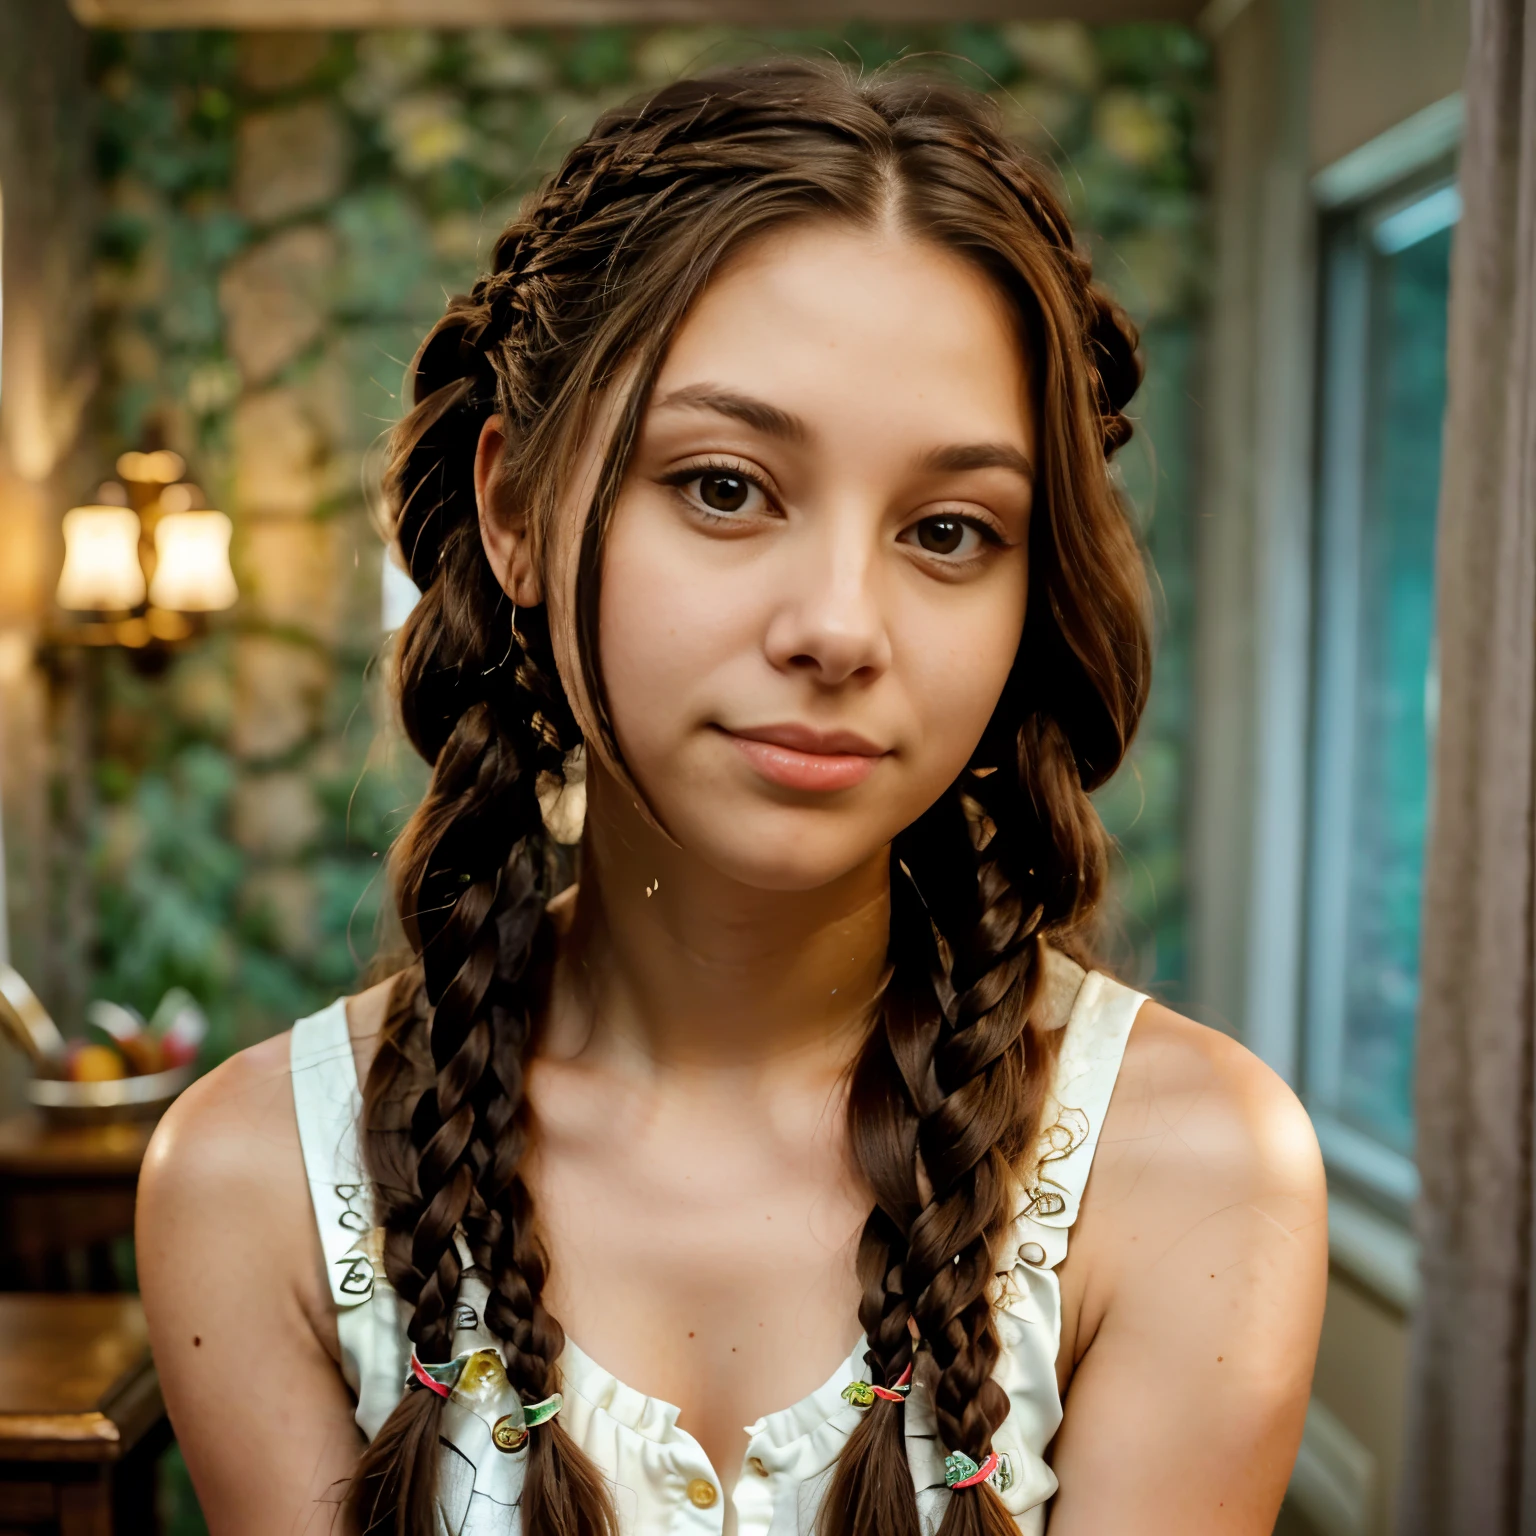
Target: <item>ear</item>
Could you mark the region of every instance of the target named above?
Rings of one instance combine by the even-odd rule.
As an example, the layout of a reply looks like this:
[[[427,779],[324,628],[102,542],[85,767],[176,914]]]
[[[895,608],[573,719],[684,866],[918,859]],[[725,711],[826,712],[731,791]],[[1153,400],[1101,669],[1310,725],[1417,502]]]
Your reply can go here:
[[[506,442],[501,416],[493,415],[484,423],[476,447],[474,478],[479,527],[486,556],[501,587],[518,606],[533,607],[544,600],[534,561],[525,511],[509,506],[501,474]]]

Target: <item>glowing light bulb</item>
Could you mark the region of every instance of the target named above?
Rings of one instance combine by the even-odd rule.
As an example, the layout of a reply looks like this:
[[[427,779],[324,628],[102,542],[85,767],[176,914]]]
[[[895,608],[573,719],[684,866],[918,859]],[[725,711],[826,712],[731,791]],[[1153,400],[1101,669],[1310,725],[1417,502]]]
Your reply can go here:
[[[67,610],[114,612],[132,609],[144,601],[146,593],[144,574],[139,559],[140,522],[136,514],[127,508],[107,505],[89,505],[71,509],[62,520],[66,555],[56,591],[57,602]]]
[[[228,559],[232,527],[230,519],[220,511],[165,511],[154,525],[156,566],[149,590],[150,603],[158,608],[183,612],[210,612],[232,607],[240,594]]]

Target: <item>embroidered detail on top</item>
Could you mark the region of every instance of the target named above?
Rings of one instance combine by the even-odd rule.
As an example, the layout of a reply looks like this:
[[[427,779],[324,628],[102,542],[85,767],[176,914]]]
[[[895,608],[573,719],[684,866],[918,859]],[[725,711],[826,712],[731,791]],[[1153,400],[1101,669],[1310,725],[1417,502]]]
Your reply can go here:
[[[371,1297],[373,1287],[378,1274],[383,1268],[384,1229],[370,1226],[351,1248],[332,1263],[344,1269],[337,1286],[343,1295],[365,1299]]]
[[[1041,1135],[1036,1182],[1028,1194],[1028,1200],[1021,1214],[1026,1216],[1047,1217],[1059,1215],[1065,1210],[1065,1187],[1050,1179],[1043,1171],[1046,1165],[1066,1158],[1087,1139],[1091,1127],[1087,1114],[1080,1109],[1063,1106],[1056,1122]]]
[[[364,1298],[370,1297],[376,1276],[373,1265],[365,1255],[349,1252],[333,1262],[344,1269],[337,1286],[343,1295]]]
[[[372,1223],[364,1206],[367,1200],[367,1185],[355,1183],[335,1184],[334,1189],[336,1197],[342,1201],[344,1208],[337,1222],[343,1229],[358,1234],[365,1234],[370,1230]]]

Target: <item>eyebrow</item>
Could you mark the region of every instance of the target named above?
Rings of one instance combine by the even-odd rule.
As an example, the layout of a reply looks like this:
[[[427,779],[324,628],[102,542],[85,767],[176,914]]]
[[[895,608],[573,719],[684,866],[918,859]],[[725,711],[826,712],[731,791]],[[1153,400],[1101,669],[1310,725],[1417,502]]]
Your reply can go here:
[[[658,402],[658,408],[675,408],[708,410],[739,421],[767,435],[798,443],[807,441],[810,434],[805,422],[801,418],[759,399],[711,384],[698,384],[683,387],[670,393]]]
[[[681,387],[657,401],[657,408],[706,410],[734,419],[766,435],[795,443],[805,443],[811,434],[804,419],[758,398],[707,382]],[[953,472],[993,468],[1009,469],[1033,483],[1035,470],[1028,456],[1016,446],[999,441],[947,445],[924,454],[921,467],[931,470]]]
[[[1034,468],[1028,456],[1015,446],[1002,442],[983,443],[949,445],[932,451],[923,457],[923,466],[928,469],[955,472],[980,469],[997,468],[1012,470],[1031,482],[1034,478]]]

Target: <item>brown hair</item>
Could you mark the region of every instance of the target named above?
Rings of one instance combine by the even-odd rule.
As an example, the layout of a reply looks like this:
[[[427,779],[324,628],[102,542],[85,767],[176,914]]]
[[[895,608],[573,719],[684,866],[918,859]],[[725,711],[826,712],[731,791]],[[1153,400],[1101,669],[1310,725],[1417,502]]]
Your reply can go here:
[[[364,1087],[366,1145],[391,1283],[412,1309],[409,1334],[423,1360],[447,1356],[460,1269],[456,1228],[491,1289],[483,1321],[503,1343],[510,1380],[530,1402],[556,1390],[563,1331],[541,1302],[547,1263],[520,1168],[529,1133],[523,1071],[536,1037],[554,943],[544,907],[561,882],[538,804],[589,718],[615,761],[594,643],[601,543],[667,341],[721,260],[766,229],[814,216],[870,226],[883,221],[973,259],[1014,302],[1029,352],[1041,441],[1024,637],[1010,679],[967,771],[892,847],[891,979],[849,1081],[849,1145],[875,1199],[856,1254],[871,1381],[890,1385],[923,1353],[943,1445],[982,1461],[1010,1403],[991,1375],[1000,1352],[990,1288],[1039,1134],[1059,1034],[1032,1020],[1047,942],[1084,958],[1105,878],[1107,837],[1088,796],[1121,762],[1146,698],[1150,650],[1145,567],[1105,461],[1131,434],[1123,409],[1140,380],[1134,330],[1097,287],[1045,177],[1007,145],[984,97],[904,70],[857,77],[830,65],[778,60],[678,82],[602,118],[498,241],[491,272],[449,307],[411,364],[414,408],[395,431],[387,487],[399,547],[423,596],[399,639],[396,670],[402,719],[434,776],[394,855],[399,908],[419,961],[398,987],[393,1017]],[[500,488],[546,546],[565,472],[620,371],[631,380],[580,535],[573,599],[574,645],[559,676],[545,608],[513,615],[483,553],[471,476],[484,420],[499,411],[509,439]],[[877,1399],[845,1444],[819,1515],[822,1536],[918,1536],[900,1403]],[[435,1529],[438,1397],[409,1392],[363,1456],[350,1497],[359,1526],[426,1536]],[[528,1536],[612,1536],[618,1524],[600,1474],[554,1421],[532,1434],[521,1513]],[[951,1497],[941,1536],[1012,1532],[1003,1504],[985,1484]]]

